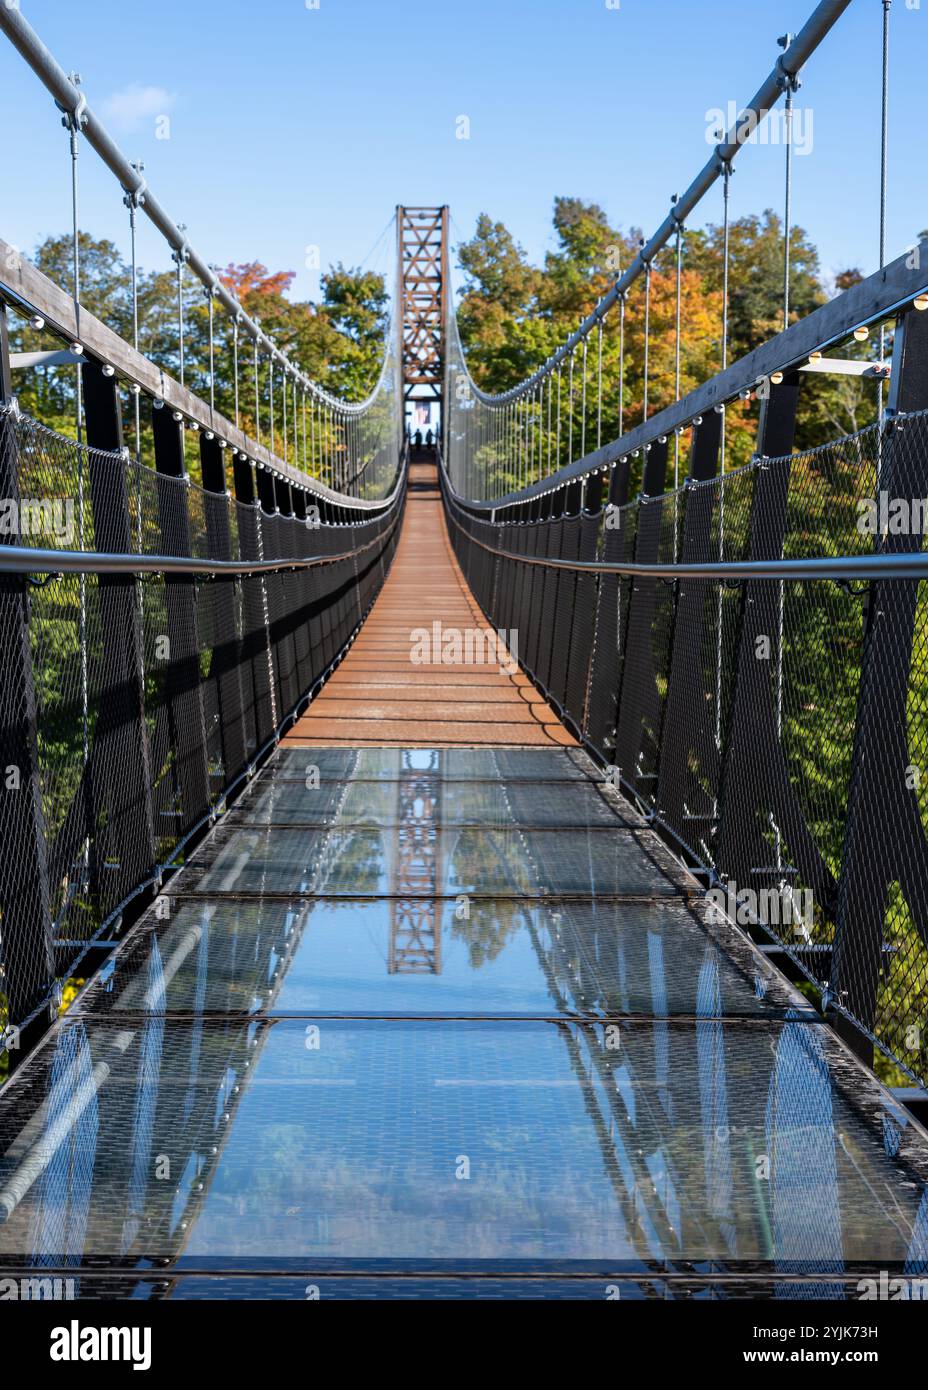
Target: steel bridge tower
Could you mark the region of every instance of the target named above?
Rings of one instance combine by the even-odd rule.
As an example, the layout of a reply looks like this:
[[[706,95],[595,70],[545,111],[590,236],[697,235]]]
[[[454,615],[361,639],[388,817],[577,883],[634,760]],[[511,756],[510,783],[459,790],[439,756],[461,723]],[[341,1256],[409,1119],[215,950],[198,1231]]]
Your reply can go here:
[[[447,281],[448,257],[448,207],[413,207],[397,206],[397,227],[404,396],[406,401],[442,403],[445,354],[444,294]]]

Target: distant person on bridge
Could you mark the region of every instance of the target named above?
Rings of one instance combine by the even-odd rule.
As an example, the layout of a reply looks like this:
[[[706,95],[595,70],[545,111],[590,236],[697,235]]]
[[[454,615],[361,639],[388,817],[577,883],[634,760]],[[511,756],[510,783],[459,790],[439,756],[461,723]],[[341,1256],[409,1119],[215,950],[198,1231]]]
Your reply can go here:
[[[420,448],[422,445],[422,434],[421,429],[417,429],[414,438],[414,443],[417,448]]]
[[[431,447],[433,443],[433,435],[431,429],[428,429],[426,436],[426,446]]]

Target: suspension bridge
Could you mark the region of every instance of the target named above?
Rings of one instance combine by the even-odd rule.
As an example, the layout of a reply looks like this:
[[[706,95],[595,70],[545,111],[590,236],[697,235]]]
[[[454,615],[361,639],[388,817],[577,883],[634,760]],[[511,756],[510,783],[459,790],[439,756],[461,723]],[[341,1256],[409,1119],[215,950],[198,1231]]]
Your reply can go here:
[[[923,1040],[928,1010],[928,657],[923,530],[893,521],[928,496],[928,242],[889,256],[881,217],[880,269],[801,317],[790,311],[790,146],[787,140],[783,327],[746,356],[728,360],[729,181],[757,126],[791,104],[853,0],[824,0],[792,37],[696,178],[568,340],[517,387],[489,395],[470,372],[450,286],[448,208],[396,208],[396,289],[377,382],[361,402],[309,377],[249,314],[109,134],[76,76],[62,68],[16,6],[0,8],[0,29],[57,103],[71,151],[73,279],[59,284],[0,241],[0,494],[10,523],[0,543],[0,930],[6,1078],[0,1092],[0,1278],[32,1298],[858,1298],[862,1279],[921,1277],[928,1261],[928,1064]],[[125,338],[83,304],[78,189],[86,159],[101,159],[122,190],[132,239],[134,330]],[[691,391],[681,390],[681,263],[688,230],[712,189],[723,193],[726,274],[719,369]],[[178,281],[171,360],[141,353],[134,235],[143,216],[164,238]],[[797,449],[799,402],[836,374],[860,379],[871,414],[857,433]],[[655,407],[650,306],[656,264],[677,280],[673,399]],[[41,367],[73,382],[72,430],[24,411],[21,383]],[[644,410],[633,419],[624,388],[631,306],[643,311]],[[193,378],[184,296],[196,284],[209,311],[206,374]],[[424,401],[441,411],[435,443],[411,437],[409,410]],[[733,416],[756,433],[747,462],[725,455]],[[888,111],[891,4],[874,45]],[[619,397],[603,391],[603,342],[619,350]],[[870,502],[882,518],[871,533],[857,523]],[[19,349],[26,328],[45,346]]]

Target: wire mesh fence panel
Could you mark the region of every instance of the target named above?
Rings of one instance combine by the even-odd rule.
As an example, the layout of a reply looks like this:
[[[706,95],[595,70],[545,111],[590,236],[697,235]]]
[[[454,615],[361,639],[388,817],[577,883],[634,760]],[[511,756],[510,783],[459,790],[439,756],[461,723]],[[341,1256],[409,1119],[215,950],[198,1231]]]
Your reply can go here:
[[[379,590],[394,552],[403,499],[402,485],[374,512],[339,508],[352,522],[334,526],[314,503],[310,517],[275,515],[131,461],[126,452],[89,449],[10,409],[0,410],[0,465],[3,475],[0,543],[55,553],[91,552],[127,558],[126,567],[102,566],[88,554],[86,572],[13,573],[0,575],[0,645],[4,660],[3,767],[23,793],[3,806],[4,862],[0,875],[0,960],[4,968],[0,1020],[14,1029],[54,1009],[63,984],[94,940],[144,891],[155,892],[167,866],[211,819],[257,755],[269,746],[343,649]],[[154,572],[132,571],[132,556],[229,563],[343,557],[327,563],[260,573],[182,572],[161,564]]]
[[[751,577],[750,564],[836,559],[847,569],[857,558],[921,553],[928,523],[928,414],[897,413],[878,425],[811,451],[766,459],[666,494],[577,516],[537,517],[538,501],[507,503],[499,520],[445,491],[453,542],[464,572],[492,621],[519,628],[522,665],[572,722],[603,764],[616,766],[624,785],[685,856],[707,870],[723,911],[782,943],[819,990],[820,1007],[845,1016],[882,1050],[885,1076],[928,1081],[928,845],[928,585],[916,577]],[[737,575],[687,573],[685,566],[742,566]],[[519,556],[579,563],[577,569],[521,562]],[[582,571],[588,559],[631,569]]]
[[[631,585],[627,648],[630,659],[623,664],[615,756],[615,764],[646,803],[656,806],[659,748],[668,677],[675,598],[673,581],[636,576]],[[677,559],[678,512],[682,500],[678,492],[664,496],[643,499],[639,502],[635,559],[671,566]]]
[[[570,638],[564,677],[563,709],[566,716],[577,731],[584,727],[596,618],[596,579],[593,575],[579,574],[575,582]],[[595,561],[602,518],[595,514],[584,514],[580,521],[577,542],[579,560],[586,562]]]
[[[596,618],[593,650],[590,664],[586,705],[585,734],[592,746],[608,764],[615,766],[618,701],[622,680],[632,583],[630,577],[603,573],[597,578]],[[625,564],[634,561],[638,518],[637,506],[630,504],[607,510],[600,557],[604,563]]]
[[[678,838],[699,860],[712,864],[717,831],[724,730],[729,728],[741,610],[739,587],[697,578],[685,578],[677,582],[657,783],[657,812]],[[749,468],[705,482],[692,484],[683,492],[683,506],[674,513],[681,562],[691,564],[744,561],[747,557],[750,512],[755,473]]]

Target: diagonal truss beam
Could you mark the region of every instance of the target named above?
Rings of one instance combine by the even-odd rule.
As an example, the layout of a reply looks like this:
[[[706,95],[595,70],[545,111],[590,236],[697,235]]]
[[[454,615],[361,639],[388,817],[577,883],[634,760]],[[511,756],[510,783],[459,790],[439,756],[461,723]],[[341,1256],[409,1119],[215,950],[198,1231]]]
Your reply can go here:
[[[444,350],[444,325],[443,292],[447,276],[447,241],[448,207],[401,207],[397,209],[398,250],[399,256],[404,394],[407,399],[442,400]]]

